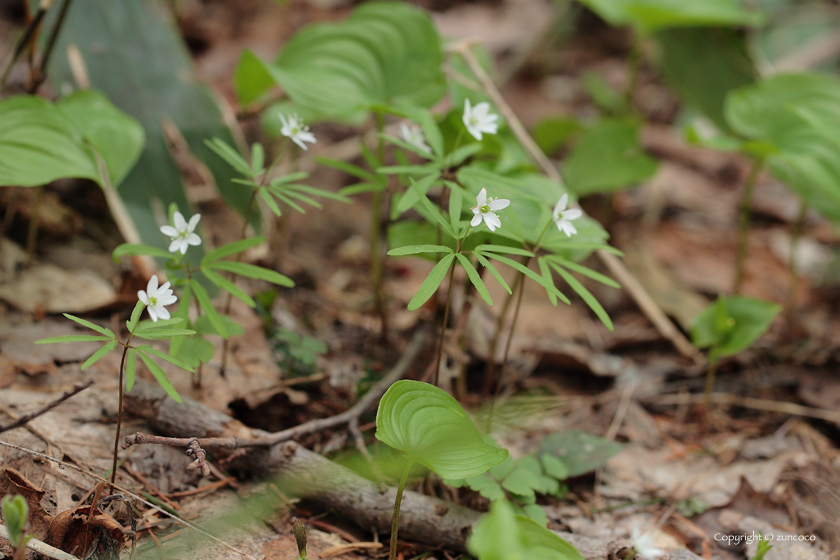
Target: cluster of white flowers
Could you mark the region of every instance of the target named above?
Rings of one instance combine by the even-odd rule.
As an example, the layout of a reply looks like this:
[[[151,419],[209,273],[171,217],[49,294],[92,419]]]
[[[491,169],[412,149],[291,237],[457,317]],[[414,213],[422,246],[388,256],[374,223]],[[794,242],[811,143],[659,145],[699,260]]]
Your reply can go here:
[[[472,208],[474,215],[470,226],[475,227],[480,225],[483,220],[491,232],[502,225],[499,217],[496,212],[510,206],[510,200],[506,199],[488,198],[486,188],[482,188],[476,198],[477,205]],[[579,209],[567,209],[568,195],[564,193],[553,209],[552,218],[559,231],[566,233],[567,237],[577,233],[576,227],[570,222],[581,217],[583,212]]]

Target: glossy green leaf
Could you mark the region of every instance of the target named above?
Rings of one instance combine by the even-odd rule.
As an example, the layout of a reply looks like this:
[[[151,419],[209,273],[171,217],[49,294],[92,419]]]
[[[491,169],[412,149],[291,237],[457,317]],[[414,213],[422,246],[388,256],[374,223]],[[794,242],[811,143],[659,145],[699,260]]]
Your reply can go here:
[[[118,186],[140,157],[145,143],[145,131],[139,122],[117,108],[101,93],[91,90],[80,90],[60,100],[56,105],[104,160],[110,179],[111,186]]]
[[[770,326],[781,309],[778,305],[758,299],[742,296],[721,297],[720,299],[703,310],[693,321],[691,327],[692,342],[700,348],[712,347],[719,356],[729,356],[737,354],[752,345]]]
[[[126,391],[130,392],[133,387],[135,381],[136,367],[136,348],[129,348],[127,351],[125,368],[126,384]]]
[[[635,185],[652,176],[657,168],[657,162],[645,153],[639,139],[639,129],[637,124],[627,121],[603,119],[586,131],[567,157],[563,169],[563,175],[569,188],[579,196],[599,192],[610,192]]]
[[[435,265],[410,301],[407,307],[410,311],[420,308],[436,291],[444,279],[455,258],[455,254],[447,254]]]
[[[445,91],[439,36],[428,14],[415,6],[400,2],[377,2],[360,5],[344,22],[313,24],[302,29],[287,42],[275,63],[269,65],[250,53],[243,55],[237,74],[237,88],[245,101],[257,98],[271,81],[278,83],[297,105],[325,115],[344,115],[375,106],[402,103],[428,107],[438,101]]]
[[[162,368],[143,351],[137,351],[141,359],[158,382],[162,389],[175,401],[180,404],[182,403],[182,399],[174,387],[168,379]]]
[[[22,95],[0,100],[0,186],[38,186],[64,177],[87,178],[102,183],[94,151],[85,143],[81,131],[54,105],[39,97]]]
[[[228,332],[219,313],[215,308],[205,288],[198,282],[194,279],[190,279],[189,284],[205,315],[216,330],[217,333],[224,338],[228,338]]]
[[[460,253],[456,253],[455,255],[465,271],[470,281],[476,289],[476,290],[488,305],[492,306],[493,304],[492,300],[486,286],[474,266],[467,257]]]
[[[390,446],[407,454],[408,460],[422,464],[444,478],[464,478],[476,475],[505,460],[509,455],[506,450],[486,443],[483,437],[459,403],[448,393],[432,385],[416,381],[402,380],[393,384],[381,399],[377,413],[377,439]]]
[[[251,237],[235,242],[229,243],[208,252],[202,259],[202,265],[206,265],[214,261],[226,258],[235,254],[240,253],[257,246],[266,240],[261,237]]]
[[[398,256],[411,255],[421,253],[453,253],[454,251],[449,247],[438,245],[412,245],[408,246],[400,247],[390,250],[387,254],[390,256]]]
[[[591,9],[613,26],[631,25],[641,30],[648,31],[676,27],[715,26],[757,26],[763,24],[764,18],[760,12],[746,10],[735,0],[704,0],[695,2],[680,0],[577,0]]]
[[[82,364],[80,369],[84,370],[102,358],[117,347],[117,340],[111,340],[105,344],[92,355]]]
[[[294,283],[290,278],[275,271],[251,264],[232,261],[212,261],[205,266],[217,270],[222,270],[250,278],[267,281],[279,285],[287,287],[293,287]]]

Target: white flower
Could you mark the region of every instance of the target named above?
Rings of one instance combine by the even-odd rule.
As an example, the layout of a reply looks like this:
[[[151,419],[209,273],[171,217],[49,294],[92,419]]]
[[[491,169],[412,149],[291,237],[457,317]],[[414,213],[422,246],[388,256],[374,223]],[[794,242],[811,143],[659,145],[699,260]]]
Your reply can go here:
[[[568,194],[563,194],[559,201],[555,206],[553,212],[552,217],[559,231],[566,233],[567,237],[577,233],[575,226],[570,221],[580,218],[582,215],[582,211],[576,208],[568,209],[566,208],[568,201]]]
[[[151,318],[155,323],[159,319],[170,319],[170,312],[164,307],[173,304],[177,301],[177,297],[173,295],[173,290],[169,288],[170,284],[168,281],[158,288],[158,279],[156,275],[153,275],[147,285],[146,291],[142,290],[138,291],[138,297],[140,301],[146,305]]]
[[[302,121],[297,114],[290,115],[287,120],[283,114],[278,114],[283,125],[281,129],[281,134],[289,138],[298,145],[301,149],[306,150],[309,148],[303,142],[316,143],[317,141],[314,135],[309,131],[309,127],[304,125]]]
[[[489,113],[490,105],[486,102],[480,102],[472,108],[469,99],[465,99],[465,103],[463,117],[463,121],[469,133],[477,140],[482,141],[482,133],[492,134],[496,134],[498,129],[498,115]]]
[[[192,216],[188,224],[181,212],[175,212],[173,217],[174,221],[174,227],[169,225],[162,226],[159,231],[173,239],[169,247],[169,251],[173,253],[180,251],[182,255],[186,253],[190,245],[197,246],[201,244],[201,239],[194,231],[200,219],[200,214],[196,214]]]
[[[420,127],[415,125],[402,122],[400,125],[400,136],[405,142],[427,153],[431,153],[431,148],[427,145],[422,131]]]
[[[642,535],[638,527],[634,527],[632,531],[632,536],[633,546],[636,552],[637,557],[647,560],[655,560],[655,559],[665,555],[665,552],[661,549],[654,546],[654,541],[653,536],[649,533]]]
[[[470,223],[472,227],[479,226],[483,220],[491,231],[495,231],[496,227],[501,227],[501,221],[495,212],[507,207],[511,202],[507,199],[501,199],[487,198],[486,188],[482,188],[476,199],[477,201],[477,206],[473,207],[474,216]]]

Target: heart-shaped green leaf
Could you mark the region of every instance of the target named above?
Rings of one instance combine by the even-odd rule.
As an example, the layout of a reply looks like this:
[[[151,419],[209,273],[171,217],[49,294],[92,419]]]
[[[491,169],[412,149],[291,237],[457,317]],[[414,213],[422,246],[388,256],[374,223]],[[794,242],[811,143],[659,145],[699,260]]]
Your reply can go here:
[[[483,437],[460,404],[448,393],[430,384],[403,379],[391,386],[382,398],[377,413],[377,439],[398,450],[405,452],[410,460],[424,465],[444,478],[466,478],[482,473],[505,460],[510,455],[506,450],[486,443]]]
[[[770,326],[782,307],[759,299],[740,296],[722,297],[699,313],[691,325],[692,340],[695,345],[701,348],[712,346],[718,356],[732,356],[751,346]]]

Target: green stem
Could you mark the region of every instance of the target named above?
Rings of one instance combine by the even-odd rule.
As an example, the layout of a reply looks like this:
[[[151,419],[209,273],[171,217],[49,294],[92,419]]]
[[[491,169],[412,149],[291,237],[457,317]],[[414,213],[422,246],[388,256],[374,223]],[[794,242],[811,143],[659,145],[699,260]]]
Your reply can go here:
[[[36,189],[35,196],[33,203],[27,235],[26,255],[27,259],[27,264],[31,264],[34,258],[37,243],[38,223],[38,219],[40,208],[40,204],[43,193],[43,186],[39,185]]]
[[[709,354],[708,367],[704,395],[704,403],[706,411],[709,411],[711,407],[711,396],[714,388],[717,368],[718,364],[718,359],[717,352],[713,349]]]
[[[389,560],[396,560],[398,537],[398,530],[400,507],[402,497],[413,462],[407,462],[405,467],[402,473],[396,495],[392,521],[392,527],[390,543]]]
[[[447,296],[439,341],[436,358],[433,384],[437,387],[439,380],[439,372],[442,359],[445,336],[451,304],[451,298],[455,265],[455,260],[453,260],[449,268],[449,275],[447,291]]]
[[[388,318],[383,287],[384,273],[384,258],[381,252],[382,220],[382,211],[384,195],[384,191],[374,190],[372,194],[371,221],[370,243],[371,277],[376,312],[380,319],[382,326],[381,337],[383,341],[388,341]],[[381,134],[384,130],[385,118],[382,113],[376,112],[376,124],[378,133],[377,154],[378,163],[383,166],[385,155],[385,145]]]
[[[753,193],[757,178],[763,166],[763,158],[758,158],[754,162],[750,172],[745,182],[739,213],[739,218],[737,239],[735,272],[732,291],[736,295],[740,293],[742,287],[744,276],[744,267],[748,245],[749,231]]]

